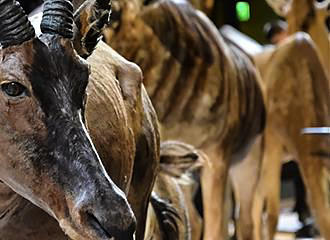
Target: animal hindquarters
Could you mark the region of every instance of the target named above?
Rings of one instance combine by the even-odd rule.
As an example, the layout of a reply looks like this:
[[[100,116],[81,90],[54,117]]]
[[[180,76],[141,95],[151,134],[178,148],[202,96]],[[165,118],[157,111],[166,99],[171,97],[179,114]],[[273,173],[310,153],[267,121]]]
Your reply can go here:
[[[264,77],[267,82],[268,104],[268,111],[269,127],[286,141],[289,153],[296,157],[303,177],[304,183],[306,184],[309,201],[322,235],[327,239],[330,239],[330,212],[328,194],[329,190],[327,186],[326,174],[329,169],[326,168],[326,162],[328,161],[329,141],[325,136],[305,136],[301,134],[302,128],[311,127],[330,126],[330,107],[329,82],[325,70],[323,69],[321,61],[310,38],[306,34],[298,33],[279,46],[271,58],[271,62],[268,66],[269,69],[265,72]]]

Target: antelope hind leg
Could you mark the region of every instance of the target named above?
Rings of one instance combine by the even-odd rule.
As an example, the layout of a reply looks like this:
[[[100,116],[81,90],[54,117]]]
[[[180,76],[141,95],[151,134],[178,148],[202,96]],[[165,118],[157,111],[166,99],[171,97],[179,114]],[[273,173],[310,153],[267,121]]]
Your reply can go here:
[[[314,214],[322,236],[326,239],[330,239],[330,188],[329,168],[328,170],[323,162],[330,161],[329,156],[329,147],[330,143],[329,141],[322,145],[326,147],[322,147],[321,143],[311,144],[307,142],[322,140],[321,141],[326,139],[319,139],[322,138],[327,138],[323,136],[301,136],[304,138],[303,142],[299,147],[302,154],[300,157],[300,167],[307,191],[309,203]],[[328,154],[328,155],[321,154],[321,149],[325,148],[324,152]],[[311,147],[312,144],[315,147]]]

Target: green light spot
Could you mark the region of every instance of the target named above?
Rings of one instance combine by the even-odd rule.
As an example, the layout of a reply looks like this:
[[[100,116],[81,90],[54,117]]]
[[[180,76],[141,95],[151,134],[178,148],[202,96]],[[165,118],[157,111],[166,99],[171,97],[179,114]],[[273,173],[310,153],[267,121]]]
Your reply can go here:
[[[236,7],[236,11],[238,19],[243,22],[246,21],[248,21],[250,18],[250,7],[249,3],[245,2],[237,2]]]

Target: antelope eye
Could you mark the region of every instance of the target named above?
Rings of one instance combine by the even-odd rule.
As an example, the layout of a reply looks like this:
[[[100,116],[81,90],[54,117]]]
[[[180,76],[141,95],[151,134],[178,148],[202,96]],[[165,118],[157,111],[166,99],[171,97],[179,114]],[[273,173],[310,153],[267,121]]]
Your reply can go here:
[[[26,88],[21,84],[17,82],[8,82],[10,83],[5,83],[1,85],[2,92],[3,90],[8,96],[13,97],[18,97],[24,95],[26,92]]]

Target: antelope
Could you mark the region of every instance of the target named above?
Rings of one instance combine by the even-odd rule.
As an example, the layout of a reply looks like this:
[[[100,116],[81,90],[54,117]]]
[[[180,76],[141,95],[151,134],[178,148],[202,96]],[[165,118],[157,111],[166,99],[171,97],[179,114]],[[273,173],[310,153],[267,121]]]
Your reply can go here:
[[[199,239],[201,234],[201,220],[192,203],[193,193],[195,189],[191,182],[180,185],[181,175],[186,177],[187,173],[182,173],[177,171],[189,172],[188,171],[194,171],[201,166],[201,159],[202,154],[189,145],[177,142],[162,143],[161,151],[161,170],[157,177],[149,205],[149,209],[147,217],[147,223],[146,233],[144,239]],[[88,26],[88,27],[79,29],[83,39],[89,35],[93,36],[85,29],[94,29],[89,26],[92,25],[97,26],[98,24],[87,23],[96,15],[90,9],[96,6],[94,1],[88,1],[83,3],[78,9],[75,14],[75,22],[77,26]],[[91,46],[86,48],[80,41],[73,41],[76,43],[75,48],[80,55],[86,56],[90,55],[90,49],[94,48],[95,43]],[[99,19],[103,18],[104,14],[100,13],[96,13]],[[170,205],[167,201],[171,201]]]
[[[279,209],[280,170],[282,161],[287,156],[297,160],[305,184],[310,205],[319,226],[322,234],[326,239],[330,238],[329,228],[330,224],[330,212],[327,185],[329,181],[327,174],[329,170],[327,166],[329,141],[325,136],[309,136],[300,134],[303,128],[310,127],[330,126],[329,104],[330,100],[329,89],[329,80],[316,47],[308,35],[301,33],[297,33],[275,48],[263,64],[261,70],[263,79],[267,88],[268,103],[267,101],[268,123],[265,131],[264,156],[258,190],[258,196],[262,195],[263,201],[258,197],[255,201],[256,225],[256,231],[260,232],[261,209],[266,205],[267,221],[267,230],[270,240],[274,235],[276,228]],[[280,74],[277,69],[282,69]],[[271,190],[269,184],[273,186]]]
[[[45,1],[40,29],[42,33],[37,37],[24,12],[15,0],[1,0],[0,69],[0,120],[1,124],[0,141],[0,210],[1,216],[0,225],[1,239],[9,240],[23,239],[21,240],[67,239],[65,234],[72,239],[132,239],[136,228],[136,239],[142,239],[150,194],[156,177],[159,159],[159,135],[156,115],[143,87],[140,69],[134,64],[126,60],[109,47],[100,43],[94,53],[87,61],[82,58],[91,55],[99,39],[102,28],[107,21],[107,17],[97,18],[88,18],[95,27],[84,29],[79,25],[73,31],[73,7],[70,0]],[[109,5],[96,0],[98,9],[93,9],[96,16],[109,14],[110,10]]]
[[[322,61],[324,58],[319,54],[325,50],[316,41],[316,46],[306,34],[297,33],[275,48],[266,50],[261,54],[253,56],[265,82],[268,99],[267,106],[269,124],[265,132],[266,144],[254,147],[259,149],[260,153],[264,152],[264,158],[255,202],[254,213],[255,239],[273,239],[276,229],[279,207],[280,167],[283,159],[289,157],[297,160],[307,188],[310,203],[322,233],[326,239],[330,238],[328,230],[330,225],[329,217],[328,192],[326,185],[329,180],[327,176],[327,149],[330,141],[324,136],[301,136],[299,126],[303,128],[311,126],[329,126],[329,80],[326,69]],[[267,220],[264,225],[268,236],[262,236],[262,227],[261,218],[263,206],[265,207]],[[324,22],[313,22],[313,24],[321,24],[318,28],[323,29]],[[297,5],[292,5],[291,11],[296,11]],[[302,91],[305,95],[297,95],[297,90]],[[287,82],[281,83],[286,76]],[[301,119],[297,120],[297,115],[301,115]],[[295,95],[295,102],[291,99]],[[276,72],[279,68],[282,72]],[[305,117],[302,112],[306,111]],[[269,185],[274,186],[269,189]]]
[[[280,168],[283,159],[289,158],[297,160],[303,175],[311,206],[322,234],[326,239],[330,239],[329,230],[330,223],[329,216],[329,194],[326,186],[329,181],[328,173],[329,169],[328,158],[329,139],[325,136],[309,136],[301,135],[301,129],[312,126],[316,127],[329,126],[329,68],[326,63],[330,47],[326,40],[329,33],[325,27],[325,22],[327,2],[319,3],[308,1],[268,1],[275,10],[283,16],[288,16],[289,30],[292,36],[277,47],[265,49],[262,53],[250,53],[251,58],[253,58],[261,74],[266,87],[267,103],[267,117],[268,121],[264,136],[265,140],[257,143],[253,150],[247,158],[257,163],[262,155],[261,177],[253,180],[258,182],[253,211],[253,221],[251,218],[245,219],[245,225],[254,227],[254,239],[273,239],[275,233],[279,211]],[[243,231],[243,239],[250,239],[251,234]],[[265,207],[266,222],[261,221],[263,209]],[[307,31],[311,37],[303,33],[293,33],[297,31]],[[236,184],[236,187],[245,184],[244,180]],[[264,227],[266,231],[266,237],[262,234]],[[250,51],[241,46],[242,50]],[[245,215],[252,214],[248,211]],[[298,93],[302,91],[305,95]]]
[[[262,166],[261,177],[259,182],[257,198],[254,210],[256,231],[259,237],[254,239],[265,239],[260,236],[262,226],[260,221],[262,209],[266,204],[267,221],[266,226],[268,239],[273,239],[276,228],[279,210],[279,192],[280,170],[282,159],[288,156],[297,160],[306,186],[309,202],[322,234],[326,239],[330,239],[329,229],[330,225],[329,191],[326,186],[329,182],[328,152],[329,142],[327,136],[301,136],[297,125],[302,128],[311,127],[329,126],[329,104],[330,100],[329,95],[330,46],[329,35],[326,25],[327,9],[330,3],[326,1],[320,3],[313,1],[267,1],[277,13],[286,18],[288,22],[290,38],[275,48],[253,57],[261,73],[267,89],[268,101],[267,105],[270,124],[265,134],[269,143],[265,145],[265,154]],[[294,104],[290,98],[298,92],[294,89],[298,89],[305,94],[295,98],[295,102],[299,102],[300,106],[293,110]],[[280,87],[278,86],[285,75],[288,81]],[[294,33],[299,31],[304,31],[310,34],[311,38],[303,33]],[[303,119],[303,123],[297,120],[298,114]],[[281,75],[274,69],[283,69]],[[273,186],[272,190],[268,186],[269,182]]]
[[[272,7],[275,12],[282,17],[285,18],[288,23],[288,32],[290,35],[299,31],[308,33],[319,49],[319,52],[323,66],[327,74],[330,75],[330,42],[329,27],[327,21],[330,17],[330,1],[328,0],[321,1],[313,0],[281,0],[283,1],[275,0],[266,0],[268,4]]]
[[[229,166],[243,158],[258,135],[263,132],[265,121],[265,115],[263,87],[255,67],[248,57],[239,49],[227,44],[207,17],[183,1],[158,1],[145,5],[138,1],[132,0],[113,1],[113,7],[114,13],[110,27],[106,29],[104,34],[107,43],[126,58],[138,64],[143,69],[145,86],[158,115],[161,125],[161,140],[176,139],[188,143],[204,151],[210,157],[210,164],[203,169],[202,182],[204,205],[204,240],[225,239],[226,233],[226,217],[224,205]]]

